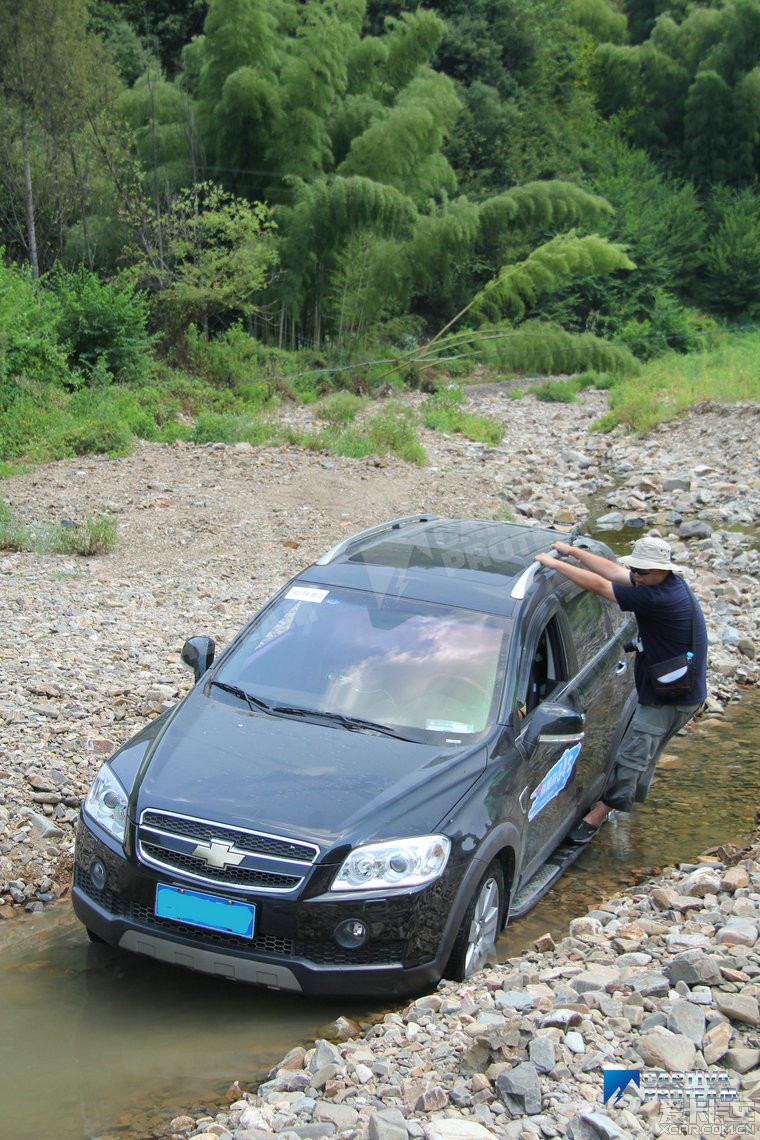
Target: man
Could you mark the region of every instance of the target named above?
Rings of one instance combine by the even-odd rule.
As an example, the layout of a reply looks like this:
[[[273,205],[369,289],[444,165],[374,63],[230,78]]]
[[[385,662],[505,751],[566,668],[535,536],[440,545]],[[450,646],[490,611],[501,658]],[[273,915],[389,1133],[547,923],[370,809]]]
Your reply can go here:
[[[572,556],[579,565],[566,562],[546,552],[535,556],[541,564],[564,575],[579,586],[618,604],[623,611],[635,614],[640,635],[635,660],[635,679],[638,701],[635,713],[622,741],[602,799],[596,802],[568,836],[577,843],[586,843],[595,835],[612,809],[629,812],[635,803],[645,802],[658,759],[669,739],[692,718],[706,699],[707,634],[702,611],[677,570],[668,543],[655,535],[637,540],[630,554],[617,562],[561,541],[552,544],[560,556]],[[689,691],[664,695],[654,692],[648,668],[694,649],[693,683]]]

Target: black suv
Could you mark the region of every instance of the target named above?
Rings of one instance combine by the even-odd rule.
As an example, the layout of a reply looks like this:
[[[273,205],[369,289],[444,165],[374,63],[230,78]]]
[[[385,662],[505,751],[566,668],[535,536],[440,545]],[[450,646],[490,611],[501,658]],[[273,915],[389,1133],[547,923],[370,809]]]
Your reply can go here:
[[[290,581],[257,613],[216,660],[211,639],[193,636],[183,647],[183,659],[195,670],[196,684],[182,701],[144,728],[103,765],[84,803],[77,836],[73,907],[93,939],[183,966],[268,987],[318,994],[403,996],[434,986],[442,976],[460,980],[483,965],[507,919],[526,912],[582,849],[565,839],[573,824],[601,792],[607,769],[636,703],[624,644],[635,632],[631,619],[606,602],[541,567],[533,558],[560,536],[557,531],[502,522],[422,517],[397,519],[348,538]],[[575,541],[610,557],[603,543],[575,537]]]

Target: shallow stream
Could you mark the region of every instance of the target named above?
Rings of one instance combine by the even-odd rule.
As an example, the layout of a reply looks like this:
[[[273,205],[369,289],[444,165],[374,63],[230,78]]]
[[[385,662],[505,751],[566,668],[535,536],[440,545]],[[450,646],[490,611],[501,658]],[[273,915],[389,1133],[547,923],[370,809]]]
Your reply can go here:
[[[310,1044],[340,1015],[362,1019],[382,1012],[369,1003],[319,1002],[257,990],[185,972],[90,944],[67,903],[46,912],[9,921],[0,926],[0,1115],[2,1135],[14,1140],[141,1140],[168,1134],[168,1121],[180,1110],[195,1115],[227,1106],[237,1093],[229,1087],[235,1079],[243,1089],[254,1090],[269,1070],[292,1046]],[[760,797],[760,769],[755,758],[760,729],[760,694],[751,691],[721,719],[672,744],[661,763],[648,803],[606,825],[585,852],[533,911],[509,926],[498,946],[502,960],[517,954],[548,930],[558,940],[574,917],[661,868],[692,859],[711,846],[741,842],[752,833]]]

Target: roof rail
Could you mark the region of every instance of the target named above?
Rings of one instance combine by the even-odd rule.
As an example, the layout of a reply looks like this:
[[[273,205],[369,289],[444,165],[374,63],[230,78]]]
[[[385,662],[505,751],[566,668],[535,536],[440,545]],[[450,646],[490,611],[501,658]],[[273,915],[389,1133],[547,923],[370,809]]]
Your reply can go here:
[[[523,572],[512,588],[510,596],[514,599],[523,600],[532,583],[537,572],[544,568],[538,561],[533,561]]]
[[[433,514],[406,516],[385,522],[363,530],[344,539],[316,560],[316,565],[327,565],[344,553],[352,546],[372,537],[416,523],[421,523],[436,520],[439,516]]]

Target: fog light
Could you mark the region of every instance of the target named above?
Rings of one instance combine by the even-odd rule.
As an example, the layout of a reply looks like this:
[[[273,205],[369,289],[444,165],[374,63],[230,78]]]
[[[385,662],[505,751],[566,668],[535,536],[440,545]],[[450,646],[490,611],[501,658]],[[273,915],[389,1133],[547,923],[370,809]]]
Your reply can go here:
[[[349,949],[361,947],[368,941],[369,933],[367,927],[363,921],[356,919],[349,919],[339,923],[334,932],[335,941],[342,947]]]
[[[107,872],[104,863],[99,859],[95,859],[91,864],[89,870],[91,881],[95,889],[100,891],[104,889],[107,881]]]

